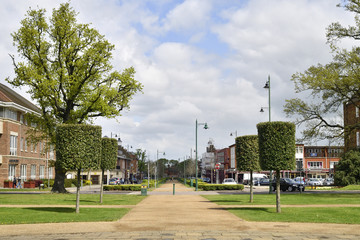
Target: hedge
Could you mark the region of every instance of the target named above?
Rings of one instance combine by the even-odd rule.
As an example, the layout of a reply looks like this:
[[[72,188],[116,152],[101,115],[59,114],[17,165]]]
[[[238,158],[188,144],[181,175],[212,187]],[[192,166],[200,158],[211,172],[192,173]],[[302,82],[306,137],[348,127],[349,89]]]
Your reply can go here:
[[[207,184],[203,183],[205,184],[198,184],[198,187],[203,190],[206,191],[226,190],[242,190],[244,189],[244,185],[240,184],[233,185],[223,184]]]
[[[105,191],[113,191],[117,190],[122,191],[141,191],[141,184],[130,184],[128,185],[106,185],[103,187]]]

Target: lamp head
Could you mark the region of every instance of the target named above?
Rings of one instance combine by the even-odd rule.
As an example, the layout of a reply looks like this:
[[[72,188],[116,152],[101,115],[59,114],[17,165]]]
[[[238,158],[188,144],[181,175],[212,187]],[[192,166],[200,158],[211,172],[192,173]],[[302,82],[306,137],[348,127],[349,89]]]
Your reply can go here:
[[[269,82],[270,81],[267,81],[264,87],[262,87],[268,89],[270,87]]]
[[[262,106],[260,112],[263,113],[264,111],[263,107]]]
[[[204,129],[208,129],[208,126],[206,122],[204,125]]]

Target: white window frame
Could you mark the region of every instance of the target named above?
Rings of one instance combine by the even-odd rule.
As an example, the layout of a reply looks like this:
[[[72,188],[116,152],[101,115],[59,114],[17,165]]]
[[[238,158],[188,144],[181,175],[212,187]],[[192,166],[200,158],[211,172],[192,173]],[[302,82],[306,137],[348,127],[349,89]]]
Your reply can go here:
[[[33,164],[31,166],[31,173],[30,178],[33,180],[37,179],[36,178],[36,166],[37,165]]]
[[[20,139],[20,150],[21,152],[24,151],[24,147],[23,146],[24,142],[24,138],[22,136]]]
[[[53,167],[48,167],[48,177],[49,179],[53,179]]]
[[[360,147],[360,132],[356,132],[356,146],[359,147]]]
[[[20,166],[20,178],[23,180],[21,181],[26,181],[27,179],[27,165],[23,164],[21,165]]]
[[[44,179],[45,177],[45,166],[44,165],[40,165],[39,168],[39,179]]]
[[[14,135],[10,135],[10,155],[15,156],[17,155],[17,140],[18,136]]]
[[[8,173],[8,179],[12,181],[13,181],[15,175],[16,178],[16,165],[12,164],[9,164]]]
[[[357,105],[355,108],[356,116],[357,119],[359,116],[359,107]]]
[[[27,145],[27,140],[25,137],[24,144],[24,148],[25,152],[27,152],[28,144]]]

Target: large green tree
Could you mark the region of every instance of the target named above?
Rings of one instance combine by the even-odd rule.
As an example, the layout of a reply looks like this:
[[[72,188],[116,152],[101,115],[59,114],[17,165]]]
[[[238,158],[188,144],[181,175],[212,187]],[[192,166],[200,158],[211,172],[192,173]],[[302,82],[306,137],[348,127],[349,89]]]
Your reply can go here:
[[[77,14],[68,3],[63,3],[58,9],[54,9],[51,17],[46,17],[46,9],[29,9],[26,16],[21,22],[20,28],[12,34],[14,45],[17,49],[19,59],[13,55],[11,55],[15,71],[15,77],[6,79],[12,85],[18,87],[25,86],[28,92],[41,108],[41,116],[31,116],[31,121],[37,123],[38,129],[45,133],[42,137],[47,137],[53,144],[55,141],[55,126],[60,123],[75,124],[88,123],[97,117],[113,118],[119,116],[122,110],[129,108],[129,103],[134,94],[142,90],[142,85],[134,79],[135,71],[132,67],[125,69],[121,72],[114,70],[111,63],[114,46],[106,40],[104,36],[87,24],[81,24],[76,21]],[[52,192],[65,192],[64,183],[66,171],[59,164],[55,164],[56,175]]]
[[[335,185],[342,186],[344,186],[352,184],[360,184],[360,154],[359,150],[351,150],[347,152],[346,152],[339,162],[335,169],[335,175],[334,177]]]
[[[309,67],[306,71],[297,73],[292,76],[292,80],[295,84],[295,89],[297,93],[303,93],[302,98],[287,99],[284,110],[288,117],[296,117],[295,123],[298,125],[304,124],[304,129],[302,133],[303,140],[333,138],[338,139],[342,139],[345,130],[343,125],[342,114],[343,103],[348,102],[360,107],[360,103],[357,101],[360,97],[360,48],[355,46],[350,50],[338,48],[338,41],[344,38],[350,38],[356,40],[360,39],[360,0],[347,0],[337,6],[345,8],[345,10],[355,14],[355,26],[344,27],[338,22],[331,24],[327,29],[327,39],[333,54],[333,61],[327,64],[319,64]],[[349,127],[349,131],[360,128],[357,124]]]
[[[253,171],[259,171],[260,169],[259,158],[259,151],[258,136],[256,135],[246,135],[248,136],[244,136],[238,137],[236,139],[236,153],[237,169],[241,171],[250,171],[250,202],[253,202]]]

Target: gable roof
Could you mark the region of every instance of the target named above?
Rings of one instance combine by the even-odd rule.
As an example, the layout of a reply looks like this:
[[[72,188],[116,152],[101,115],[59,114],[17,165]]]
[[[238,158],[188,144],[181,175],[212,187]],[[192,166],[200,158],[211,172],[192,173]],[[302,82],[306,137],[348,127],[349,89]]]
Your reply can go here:
[[[40,113],[40,108],[39,108],[35,105],[17,93],[13,90],[3,84],[0,83],[0,104],[1,102],[8,103],[14,103],[14,104],[30,110],[37,113]]]

